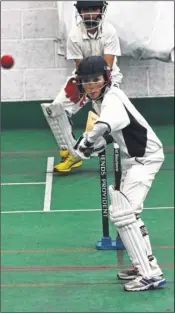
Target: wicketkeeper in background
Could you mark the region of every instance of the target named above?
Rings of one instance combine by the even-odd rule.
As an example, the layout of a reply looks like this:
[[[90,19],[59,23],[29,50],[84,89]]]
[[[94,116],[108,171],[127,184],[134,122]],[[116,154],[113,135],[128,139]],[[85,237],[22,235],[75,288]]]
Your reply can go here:
[[[92,55],[103,56],[112,71],[112,80],[119,84],[122,82],[122,75],[117,64],[117,56],[121,55],[119,40],[116,33],[115,29],[112,24],[104,21],[105,14],[107,7],[107,1],[77,1],[76,5],[77,13],[76,24],[70,32],[68,36],[67,45],[67,59],[75,61],[75,70],[72,76],[68,78],[64,86],[55,99],[51,104],[45,103],[41,104],[45,116],[60,149],[61,162],[54,167],[54,172],[70,172],[74,168],[79,168],[82,164],[82,160],[71,147],[75,145],[76,141],[73,135],[72,130],[71,116],[79,111],[90,99],[83,93],[77,92],[76,80],[76,76],[75,72],[80,61],[84,58]]]

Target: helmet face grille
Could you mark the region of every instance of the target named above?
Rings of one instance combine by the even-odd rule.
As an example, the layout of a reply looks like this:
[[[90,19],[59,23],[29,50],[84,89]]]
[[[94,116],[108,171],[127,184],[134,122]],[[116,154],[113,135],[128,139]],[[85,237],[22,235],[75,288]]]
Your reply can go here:
[[[77,1],[77,3],[75,5],[76,8],[81,17],[83,22],[88,30],[93,29],[97,27],[103,19],[105,15],[107,6],[108,3],[105,1]],[[90,18],[87,20],[84,16],[81,11],[83,9],[87,10],[88,14],[90,14]],[[100,11],[97,16],[95,12],[93,15],[93,9],[100,9]],[[95,17],[94,15],[95,13]]]
[[[98,13],[98,14],[97,16],[95,12],[95,17],[93,13],[89,13],[88,15],[89,15],[88,19],[85,17],[83,16],[87,14],[81,14],[81,16],[85,25],[88,29],[92,29],[98,26],[102,19],[103,15],[102,13]]]
[[[111,73],[110,69],[107,64],[107,63],[102,56],[93,56],[82,59],[78,66],[77,73],[76,71],[77,77],[77,85],[81,94],[85,92],[84,88],[84,84],[91,82],[96,83],[99,81],[97,80],[96,82],[96,78],[102,75],[104,79],[104,84],[102,88],[101,89],[100,95],[96,99],[92,99],[95,100],[102,99],[105,93],[107,87],[110,87],[111,83]]]

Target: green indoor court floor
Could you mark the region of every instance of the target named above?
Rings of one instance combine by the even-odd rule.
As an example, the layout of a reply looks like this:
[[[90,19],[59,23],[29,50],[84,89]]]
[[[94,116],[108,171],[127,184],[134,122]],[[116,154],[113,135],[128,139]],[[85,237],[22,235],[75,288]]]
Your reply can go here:
[[[7,130],[2,133],[1,180],[1,264],[2,268],[1,277],[1,312],[174,312],[174,179],[174,151],[173,126],[157,127],[155,129],[164,145],[165,161],[151,189],[145,202],[145,208],[142,216],[147,226],[151,239],[154,253],[158,259],[167,280],[165,288],[160,290],[132,293],[128,293],[123,290],[123,282],[116,280],[116,272],[122,268],[130,265],[126,252],[118,254],[114,251],[97,251],[95,247],[96,241],[101,239],[102,233],[100,202],[99,168],[98,159],[86,160],[82,167],[69,175],[52,175],[51,169],[53,162],[59,161],[55,142],[49,130]],[[112,150],[109,146],[107,154],[108,158],[108,184],[112,183]],[[110,235],[114,239],[116,234],[114,228],[110,224]]]

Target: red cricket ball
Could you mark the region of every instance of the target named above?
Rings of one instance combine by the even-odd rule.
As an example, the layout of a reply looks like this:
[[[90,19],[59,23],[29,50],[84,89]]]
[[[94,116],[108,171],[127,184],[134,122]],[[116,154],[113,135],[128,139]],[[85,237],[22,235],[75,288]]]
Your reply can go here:
[[[12,67],[14,64],[14,58],[10,55],[5,55],[1,57],[1,65],[4,69],[8,69],[12,68]]]

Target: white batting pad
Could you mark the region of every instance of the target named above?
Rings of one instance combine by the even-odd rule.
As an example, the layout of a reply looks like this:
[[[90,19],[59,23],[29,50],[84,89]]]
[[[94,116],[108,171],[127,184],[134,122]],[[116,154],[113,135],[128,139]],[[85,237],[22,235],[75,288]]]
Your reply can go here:
[[[150,266],[152,270],[153,276],[158,276],[162,275],[162,272],[157,262],[157,260],[155,256],[153,256],[152,248],[151,245],[148,231],[147,230],[144,223],[140,217],[141,216],[137,217],[137,224],[140,229],[144,242],[145,242],[146,252],[149,262]]]
[[[114,189],[114,186],[109,186],[109,192],[111,203],[109,210],[110,214],[110,219],[116,226],[122,241],[126,248],[130,258],[131,258],[134,267],[136,267],[141,275],[145,278],[149,279],[152,277],[152,273],[146,252],[145,245],[141,232],[136,220],[136,217],[127,199],[121,192]]]
[[[76,141],[73,137],[72,132],[72,128],[70,124],[69,120],[65,111],[62,104],[58,103],[53,103],[55,104],[49,103],[42,103],[41,105],[43,112],[50,127],[53,133],[57,143],[62,149],[62,147],[67,148],[67,149],[73,156],[77,156],[77,155],[73,147],[75,146],[76,142]]]

